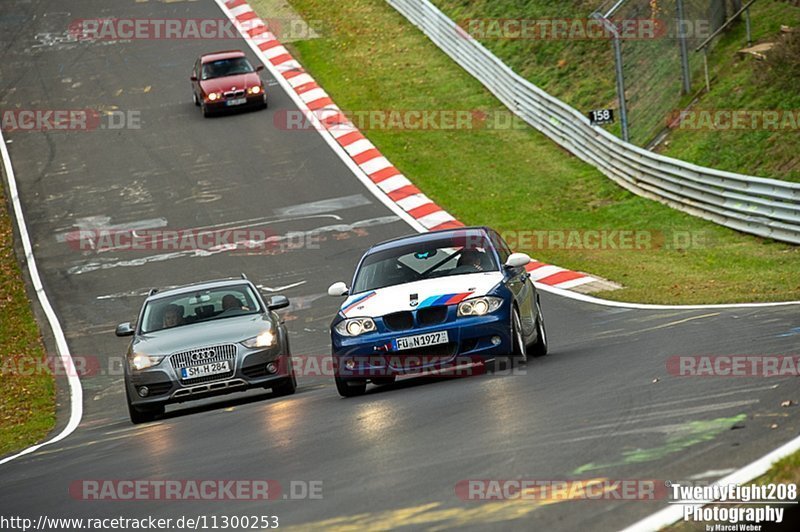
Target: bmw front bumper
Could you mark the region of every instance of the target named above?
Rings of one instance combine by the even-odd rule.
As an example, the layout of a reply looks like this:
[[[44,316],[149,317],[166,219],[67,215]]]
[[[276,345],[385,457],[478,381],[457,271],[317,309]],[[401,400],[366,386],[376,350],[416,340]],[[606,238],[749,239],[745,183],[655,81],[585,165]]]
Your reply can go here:
[[[332,349],[337,376],[345,380],[359,380],[419,373],[420,371],[452,367],[462,363],[482,361],[513,352],[511,334],[509,304],[505,303],[499,310],[485,316],[457,317],[457,304],[450,307],[445,321],[439,324],[403,330],[389,330],[381,318],[375,318],[377,332],[351,337],[342,336],[332,329]],[[445,331],[448,335],[448,343],[410,349],[399,350],[395,341],[399,338],[435,333]]]

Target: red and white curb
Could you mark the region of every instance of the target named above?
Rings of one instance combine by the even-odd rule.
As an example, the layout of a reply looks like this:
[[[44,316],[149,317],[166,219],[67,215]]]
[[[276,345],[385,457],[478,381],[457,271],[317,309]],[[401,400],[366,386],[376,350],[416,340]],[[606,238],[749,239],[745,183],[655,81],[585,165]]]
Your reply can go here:
[[[268,26],[245,0],[216,0],[275,77],[281,76],[307,109],[309,118],[318,123],[319,129],[328,133],[377,188],[370,188],[377,194],[382,194],[416,222],[413,226],[422,231],[432,231],[451,228],[463,227],[463,224],[429,198],[397,169],[358,129],[345,115],[324,90],[301,66],[270,30]],[[556,288],[572,290],[584,293],[619,288],[615,284],[588,274],[569,270],[533,260],[527,267],[533,281]]]

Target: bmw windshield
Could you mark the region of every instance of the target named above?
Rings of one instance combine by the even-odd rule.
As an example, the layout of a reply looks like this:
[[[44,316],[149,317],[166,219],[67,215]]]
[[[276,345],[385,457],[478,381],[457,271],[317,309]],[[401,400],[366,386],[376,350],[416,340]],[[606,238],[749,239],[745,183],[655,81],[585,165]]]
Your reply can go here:
[[[428,279],[467,274],[495,271],[499,269],[489,242],[483,238],[473,239],[466,247],[463,241],[457,242],[450,238],[402,246],[372,253],[365,257],[357,274],[351,293],[355,293]]]
[[[202,80],[205,80],[229,76],[255,72],[255,70],[250,62],[243,56],[238,58],[217,60],[203,64],[202,69]]]
[[[179,293],[173,296],[160,298],[148,303],[143,311],[141,333],[149,333],[165,329],[236,316],[260,313],[261,309],[258,300],[249,285],[245,284]]]

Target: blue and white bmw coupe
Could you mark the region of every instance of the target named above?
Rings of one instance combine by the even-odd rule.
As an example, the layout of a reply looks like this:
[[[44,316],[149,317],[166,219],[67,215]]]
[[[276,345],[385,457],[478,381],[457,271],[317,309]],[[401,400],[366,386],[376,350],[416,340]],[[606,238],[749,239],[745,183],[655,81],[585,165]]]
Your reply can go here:
[[[351,288],[342,282],[333,283],[327,292],[332,296],[348,296],[330,326],[337,392],[346,397],[364,394],[368,381],[378,384],[392,383],[397,376],[450,366],[458,361],[486,362],[507,357],[525,361],[529,352],[537,357],[548,353],[545,326],[537,292],[525,268],[531,259],[524,253],[513,253],[497,232],[487,227],[471,227],[417,234],[381,243],[369,249],[358,264]]]

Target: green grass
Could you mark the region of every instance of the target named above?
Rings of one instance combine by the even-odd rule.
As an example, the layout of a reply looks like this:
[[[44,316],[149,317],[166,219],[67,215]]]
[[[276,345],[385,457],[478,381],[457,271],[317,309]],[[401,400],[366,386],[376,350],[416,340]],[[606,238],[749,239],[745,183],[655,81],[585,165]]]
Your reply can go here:
[[[556,41],[484,39],[480,41],[514,70],[540,87],[582,111],[607,107],[618,108],[614,81],[614,62],[609,43],[604,41]],[[675,131],[659,150],[664,155],[724,170],[785,180],[800,181],[800,130],[777,131],[742,130],[734,131]],[[690,103],[692,97],[705,86],[701,54],[692,51],[699,42],[694,41],[689,53],[693,72],[692,96],[679,98],[680,82],[677,45],[668,39],[653,41],[624,41],[628,108],[632,143],[647,145],[666,124],[668,113]],[[705,110],[755,110],[800,109],[800,78],[792,85],[778,86],[759,74],[765,65],[751,56],[742,57],[736,52],[746,46],[745,24],[736,22],[718,41],[709,56],[712,91],[693,104],[693,108]],[[587,18],[600,3],[596,1],[553,2],[545,0],[433,0],[434,4],[455,21],[476,18]],[[782,24],[800,29],[800,8],[780,0],[761,0],[750,7],[754,43],[776,41]],[[646,11],[630,18],[650,18]],[[619,136],[619,123],[611,130]],[[646,5],[643,0],[626,5]],[[625,6],[618,16],[625,19]],[[670,18],[662,12],[656,18]]]
[[[698,248],[634,251],[541,249],[531,250],[517,246],[519,251],[529,251],[537,259],[602,276],[625,285],[624,289],[603,295],[621,300],[668,303],[706,303],[800,299],[799,248],[746,236],[697,219],[626,192],[591,167],[579,161],[530,128],[512,130],[397,131],[376,129],[364,131],[371,141],[421,189],[465,224],[487,224],[503,231],[596,229],[611,230],[691,231],[705,235],[708,243]],[[298,42],[291,45],[298,58],[344,110],[435,110],[440,109],[497,110],[502,108],[492,96],[385,3],[378,0],[359,0],[335,4],[320,0],[292,0],[291,5],[309,20],[325,20],[336,32],[327,38]]]
[[[800,485],[800,452],[797,452],[776,462],[768,472],[764,476],[759,478],[757,482],[760,484],[783,483],[794,483]]]
[[[13,232],[5,198],[0,193],[0,306],[4,309],[0,314],[0,455],[24,448],[42,439],[55,425],[55,391],[53,375],[49,372],[39,370],[43,365],[36,362],[44,360],[45,354],[38,327],[33,315],[13,248]]]

